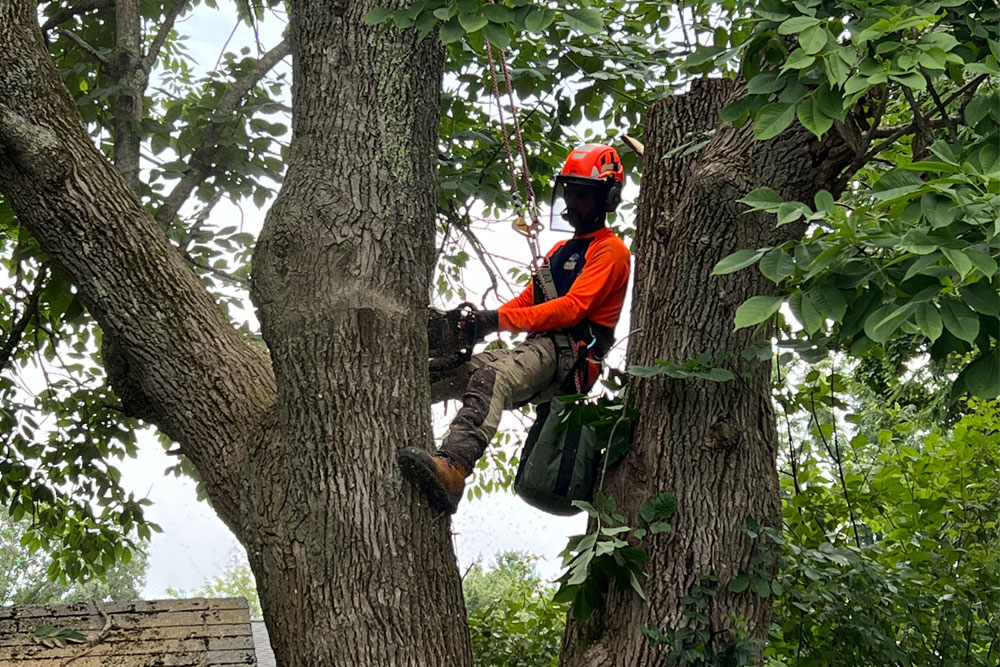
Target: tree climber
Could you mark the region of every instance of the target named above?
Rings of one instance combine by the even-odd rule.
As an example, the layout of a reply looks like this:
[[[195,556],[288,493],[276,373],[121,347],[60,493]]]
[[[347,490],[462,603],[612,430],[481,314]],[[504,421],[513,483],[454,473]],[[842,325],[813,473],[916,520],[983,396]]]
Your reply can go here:
[[[606,215],[620,204],[625,172],[615,148],[600,144],[587,144],[572,150],[555,182],[553,205],[560,196],[566,207],[561,216],[574,230],[573,238],[558,242],[547,254],[548,268],[536,272],[526,290],[494,311],[476,311],[476,336],[480,338],[496,331],[529,332],[526,339],[512,348],[484,351],[453,371],[453,377],[436,382],[432,392],[445,398],[458,398],[453,389],[463,389],[462,405],[434,456],[419,448],[404,448],[397,456],[404,476],[421,489],[437,512],[455,513],[465,487],[465,481],[497,431],[502,411],[527,403],[547,400],[558,393],[587,392],[600,374],[600,361],[611,347],[627,289],[631,260],[627,246],[606,226]]]

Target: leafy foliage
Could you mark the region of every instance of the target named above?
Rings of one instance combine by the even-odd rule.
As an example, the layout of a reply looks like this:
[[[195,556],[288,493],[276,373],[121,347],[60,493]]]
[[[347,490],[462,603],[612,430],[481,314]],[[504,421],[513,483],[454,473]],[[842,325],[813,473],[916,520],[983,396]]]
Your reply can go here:
[[[701,577],[682,600],[683,612],[686,621],[680,627],[660,629],[649,627],[643,627],[643,633],[654,646],[664,646],[666,650],[663,664],[668,666],[679,665],[689,665],[693,667],[740,667],[758,664],[760,642],[748,638],[744,624],[736,623],[730,637],[723,641],[713,635],[708,611],[718,588],[718,578],[715,574]]]
[[[616,511],[616,502],[598,489],[593,504],[575,500],[573,504],[586,512],[592,519],[588,533],[572,537],[563,553],[563,566],[567,570],[558,580],[560,586],[554,598],[558,602],[572,602],[572,609],[579,624],[584,624],[593,612],[603,609],[607,592],[612,584],[622,590],[632,589],[645,600],[640,578],[644,577],[642,566],[648,559],[647,553],[637,545],[647,536],[670,532],[668,521],[676,511],[676,497],[667,492],[643,502],[633,529],[624,515]]]
[[[938,412],[924,400],[888,404],[858,379],[858,370],[846,377],[810,371],[798,387],[782,393],[781,405],[789,425],[783,458],[784,532],[768,531],[761,539],[780,554],[780,574],[769,583],[776,600],[771,646],[766,650],[772,665],[896,665],[901,661],[924,665],[986,665],[995,663],[1000,626],[996,613],[1000,606],[1000,545],[995,538],[1000,512],[995,471],[1000,459],[1000,405],[995,402],[971,402],[953,426],[938,426]],[[849,408],[854,410],[838,423],[837,414]],[[739,577],[730,586],[743,587]]]
[[[31,524],[24,520],[16,522],[8,518],[0,518],[0,605],[23,605],[62,604],[90,600],[114,602],[122,602],[141,599],[146,575],[147,564],[146,545],[142,543],[128,563],[119,563],[106,570],[102,576],[93,578],[85,583],[69,582],[62,584],[50,581],[46,574],[50,567],[51,559],[43,552],[30,550],[24,545],[31,540]]]
[[[994,3],[949,1],[868,3],[813,0],[791,3],[775,0],[762,3],[746,21],[752,36],[737,47],[748,84],[747,95],[723,111],[723,118],[738,124],[753,118],[757,139],[772,138],[796,120],[818,136],[838,131],[858,156],[845,175],[852,183],[839,199],[822,190],[812,202],[785,201],[776,191],[761,187],[740,200],[752,210],[774,214],[778,224],[808,223],[805,239],[775,247],[742,250],[719,262],[713,273],[719,275],[757,265],[762,274],[781,288],[782,296],[756,296],[742,305],[735,316],[737,329],[771,321],[786,304],[797,324],[789,345],[796,349],[795,339],[820,356],[824,350],[846,350],[857,357],[883,354],[889,342],[907,340],[913,357],[928,353],[935,363],[954,372],[953,397],[969,394],[988,399],[1000,395],[1000,226],[1000,99],[996,90],[1000,75],[1000,11]]]
[[[463,577],[463,588],[476,667],[557,667],[567,605],[553,600],[551,586],[540,579],[536,572],[532,557],[516,552],[508,552],[498,556],[494,567],[487,569],[477,563]]]

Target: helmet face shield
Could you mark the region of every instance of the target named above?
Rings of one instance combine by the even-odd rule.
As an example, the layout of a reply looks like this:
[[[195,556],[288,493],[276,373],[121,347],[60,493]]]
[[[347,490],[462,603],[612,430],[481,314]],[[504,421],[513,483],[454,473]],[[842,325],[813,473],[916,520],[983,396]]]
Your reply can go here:
[[[607,191],[607,183],[601,180],[582,177],[558,175],[555,179],[550,206],[550,226],[551,231],[574,232],[580,227],[589,225],[604,213],[605,199]]]

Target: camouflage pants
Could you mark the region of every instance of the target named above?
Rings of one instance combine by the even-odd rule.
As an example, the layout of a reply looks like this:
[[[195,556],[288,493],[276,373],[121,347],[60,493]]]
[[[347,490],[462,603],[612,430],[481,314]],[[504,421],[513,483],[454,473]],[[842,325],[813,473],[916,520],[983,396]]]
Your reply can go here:
[[[473,356],[470,361],[456,369],[453,375],[432,385],[434,401],[461,397],[462,405],[452,422],[438,453],[471,471],[497,430],[503,410],[523,404],[554,387],[558,364],[555,345],[549,336],[534,336],[509,349],[489,350]]]

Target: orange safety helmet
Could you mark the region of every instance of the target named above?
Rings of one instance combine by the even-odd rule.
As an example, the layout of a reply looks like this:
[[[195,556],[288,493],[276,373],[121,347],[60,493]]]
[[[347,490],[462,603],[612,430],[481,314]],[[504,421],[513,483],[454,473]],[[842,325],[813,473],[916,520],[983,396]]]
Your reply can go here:
[[[613,147],[603,144],[584,144],[574,149],[569,155],[560,173],[556,178],[557,189],[567,183],[573,183],[601,187],[605,188],[605,212],[613,212],[621,201],[622,191],[624,187],[624,170],[618,153]]]

